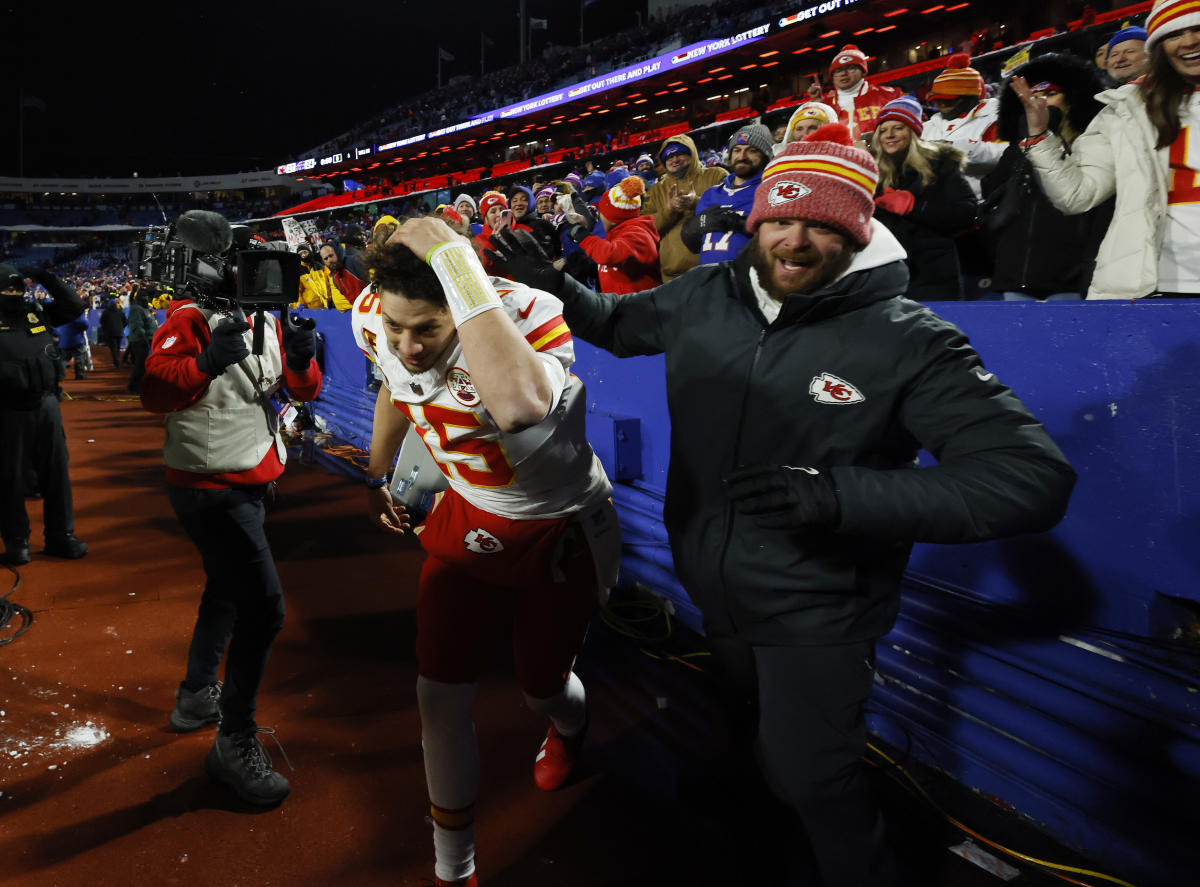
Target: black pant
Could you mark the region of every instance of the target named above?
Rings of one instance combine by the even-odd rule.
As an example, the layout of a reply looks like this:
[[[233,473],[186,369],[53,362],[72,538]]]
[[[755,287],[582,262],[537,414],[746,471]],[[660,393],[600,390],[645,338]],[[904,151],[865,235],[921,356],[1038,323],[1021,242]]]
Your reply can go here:
[[[72,493],[68,471],[68,450],[58,402],[55,394],[47,393],[30,409],[0,409],[0,534],[6,543],[24,542],[30,535],[30,524],[25,506],[26,472],[32,466],[43,500],[44,534],[47,540],[74,532]]]
[[[266,667],[271,643],[282,627],[285,612],[281,586],[264,529],[265,509],[264,503],[265,487],[207,490],[168,486],[168,495],[176,515],[203,558],[206,582],[189,650],[185,687],[194,690],[214,682],[228,641],[228,653],[221,702],[222,716],[221,733],[234,733],[254,725],[257,692]]]
[[[113,369],[118,368],[120,359],[120,349],[121,337],[100,336],[100,344],[107,348],[111,354]]]
[[[894,859],[884,836],[884,820],[870,788],[862,757],[868,739],[863,713],[874,679],[874,641],[831,646],[754,647],[734,637],[709,637],[719,692],[731,722],[733,737],[751,748],[768,789],[797,815],[795,836],[781,845],[803,855],[806,835],[826,887],[890,887],[895,881]],[[784,859],[778,871],[791,868]]]
[[[128,351],[132,354],[133,364],[133,370],[128,385],[128,390],[132,393],[140,393],[140,385],[145,372],[145,362],[148,355],[150,344],[150,340],[140,340],[128,342]]]

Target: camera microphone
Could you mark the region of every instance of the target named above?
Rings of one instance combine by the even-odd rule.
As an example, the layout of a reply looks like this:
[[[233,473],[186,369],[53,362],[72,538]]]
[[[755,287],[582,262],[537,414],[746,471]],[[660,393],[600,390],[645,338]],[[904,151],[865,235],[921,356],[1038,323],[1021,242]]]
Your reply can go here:
[[[191,210],[180,215],[176,223],[176,231],[181,241],[188,247],[197,253],[204,255],[222,255],[229,250],[233,242],[233,231],[229,222],[222,216],[214,212],[199,210]]]

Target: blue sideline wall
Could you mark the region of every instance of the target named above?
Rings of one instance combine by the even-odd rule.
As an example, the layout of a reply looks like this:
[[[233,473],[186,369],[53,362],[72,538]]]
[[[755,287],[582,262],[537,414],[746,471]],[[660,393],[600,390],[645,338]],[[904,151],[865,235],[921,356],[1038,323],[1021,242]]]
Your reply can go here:
[[[1108,870],[1139,885],[1176,885],[1192,879],[1192,839],[1200,822],[1200,679],[1195,634],[1200,614],[1200,301],[1123,303],[939,303],[936,310],[967,332],[990,370],[1013,388],[1046,426],[1081,475],[1067,517],[1050,533],[984,544],[915,547],[897,626],[878,646],[879,673],[868,720],[875,734],[1014,811]],[[622,576],[661,594],[684,621],[699,629],[699,616],[675,578],[661,518],[670,437],[661,357],[618,360],[578,340],[576,373],[588,384],[589,435],[613,476],[625,543]],[[327,384],[316,411],[331,432],[366,448],[374,398],[365,392],[368,371],[344,316],[314,311],[326,338]]]

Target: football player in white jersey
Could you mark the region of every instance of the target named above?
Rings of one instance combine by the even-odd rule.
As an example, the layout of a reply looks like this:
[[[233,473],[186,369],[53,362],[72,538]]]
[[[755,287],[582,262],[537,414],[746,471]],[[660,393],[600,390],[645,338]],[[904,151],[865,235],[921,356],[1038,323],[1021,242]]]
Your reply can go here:
[[[438,218],[411,219],[366,256],[374,286],[359,297],[352,313],[355,340],[384,376],[375,408],[367,484],[371,519],[391,534],[409,531],[412,520],[387,489],[386,475],[409,428],[414,426],[449,483],[416,531],[428,555],[420,577],[417,617],[418,697],[427,783],[434,826],[436,884],[475,885],[473,808],[478,785],[478,755],[472,713],[476,682],[496,638],[512,625],[516,675],[531,709],[548,716],[552,724],[534,762],[535,783],[547,791],[564,784],[578,755],[587,721],[584,687],[571,669],[596,601],[615,581],[620,538],[607,477],[585,437],[583,384],[568,372],[575,355],[557,297],[507,280],[487,277],[471,245]]]

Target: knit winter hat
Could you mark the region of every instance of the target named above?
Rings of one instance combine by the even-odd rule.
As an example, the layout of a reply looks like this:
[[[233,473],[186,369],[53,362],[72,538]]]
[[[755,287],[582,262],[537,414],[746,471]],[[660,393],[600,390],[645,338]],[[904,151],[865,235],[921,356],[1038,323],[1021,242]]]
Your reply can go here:
[[[556,189],[552,183],[538,190],[535,196],[535,203],[545,197],[553,199],[557,193]]]
[[[470,203],[472,214],[474,214],[478,209],[476,202],[471,196],[465,193],[462,193],[455,198],[452,205],[457,207],[459,203],[464,202],[464,201]]]
[[[669,157],[682,153],[691,154],[690,149],[682,143],[673,141],[665,145],[661,151],[659,156],[661,161],[665,162]]]
[[[868,68],[867,57],[856,45],[848,44],[837,53],[830,65],[829,72],[831,74],[842,67],[855,66],[861,68],[865,75]]]
[[[495,206],[499,206],[503,209],[508,209],[508,200],[504,195],[496,191],[488,191],[480,197],[479,206],[479,212],[480,216],[486,218],[488,211]]]
[[[810,101],[800,105],[790,118],[787,127],[787,132],[791,133],[797,123],[802,120],[813,119],[818,120],[823,124],[839,122],[837,112],[830,106],[822,102]]]
[[[597,209],[600,214],[615,224],[637,217],[641,212],[643,195],[645,191],[645,182],[640,176],[627,176],[605,192],[600,199]]]
[[[1148,52],[1164,37],[1181,30],[1192,27],[1200,27],[1200,0],[1156,0],[1146,21],[1146,28],[1148,32],[1145,49]]]
[[[614,165],[604,177],[604,187],[611,188],[630,176],[628,172],[623,165],[619,167]]]
[[[1115,46],[1127,41],[1134,40],[1147,41],[1148,37],[1148,33],[1146,29],[1138,26],[1131,26],[1120,29],[1116,32],[1107,44],[1107,50],[1110,54]],[[1197,4],[1198,11],[1200,11],[1200,4]]]
[[[730,138],[728,142],[728,147],[731,151],[736,145],[747,145],[760,151],[765,158],[770,158],[773,152],[774,140],[770,131],[767,127],[761,124],[749,124],[737,130]]]
[[[583,192],[583,187],[582,178],[577,171],[572,171],[562,179],[564,182],[570,185],[574,192],[579,193]]]
[[[979,72],[969,66],[970,58],[964,53],[955,53],[949,57],[949,61],[945,70],[935,78],[926,98],[930,100],[946,99],[950,100],[965,96],[981,97],[984,92],[984,82]]]
[[[870,242],[875,189],[879,170],[869,153],[854,146],[850,132],[844,124],[827,124],[804,140],[787,144],[765,168],[762,180],[755,193],[753,208],[747,220],[747,230],[753,234],[765,219],[797,219],[827,225],[842,232],[861,247]]]
[[[636,161],[635,165],[640,166],[640,163],[647,162],[654,166],[654,159],[647,153],[639,156]]]
[[[886,104],[881,110],[875,122],[876,131],[885,121],[892,120],[899,121],[910,128],[919,137],[923,131],[923,113],[921,103],[913,95],[905,95]]]

